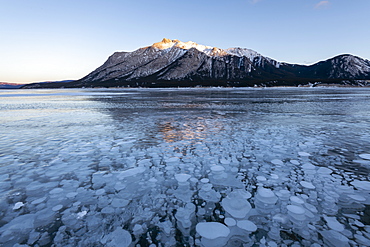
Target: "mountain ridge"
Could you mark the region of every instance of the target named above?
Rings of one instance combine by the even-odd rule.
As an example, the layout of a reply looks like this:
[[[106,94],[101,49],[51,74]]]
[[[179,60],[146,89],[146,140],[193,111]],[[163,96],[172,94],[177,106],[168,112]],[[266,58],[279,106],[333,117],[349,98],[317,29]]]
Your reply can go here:
[[[119,86],[128,87],[148,87],[225,86],[294,86],[310,84],[320,84],[324,83],[357,85],[361,80],[360,85],[367,85],[370,78],[370,61],[359,57],[348,54],[338,55],[332,58],[309,65],[283,63],[262,55],[250,49],[237,47],[225,49],[210,46],[200,45],[192,41],[184,42],[164,38],[161,42],[129,52],[115,52],[99,67],[81,79],[70,83],[46,85],[56,87],[60,86],[67,87],[115,87]]]

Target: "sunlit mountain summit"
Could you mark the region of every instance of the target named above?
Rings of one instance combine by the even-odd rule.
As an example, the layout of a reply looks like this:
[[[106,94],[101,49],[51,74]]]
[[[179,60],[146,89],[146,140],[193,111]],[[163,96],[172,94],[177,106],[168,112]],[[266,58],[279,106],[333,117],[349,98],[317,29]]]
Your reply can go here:
[[[164,38],[163,40],[146,47],[140,48],[131,52],[116,52],[108,58],[104,64],[81,79],[70,83],[42,85],[33,85],[43,87],[119,87],[182,87],[205,86],[248,86],[287,86],[335,84],[363,86],[368,84],[370,79],[370,61],[348,54],[338,56],[309,66],[295,64],[283,63],[262,55],[250,49],[237,47],[225,49],[199,44],[191,41],[185,42]]]
[[[209,56],[222,56],[233,55],[241,57],[245,56],[246,57],[250,58],[252,60],[256,57],[261,55],[254,51],[249,49],[243,48],[231,48],[224,50],[216,47],[201,45],[191,41],[185,42],[180,41],[176,39],[175,40],[171,40],[166,38],[164,38],[161,42],[155,43],[150,47],[153,47],[162,50],[170,49],[174,47],[179,48],[184,50],[188,50],[193,48],[208,55]]]

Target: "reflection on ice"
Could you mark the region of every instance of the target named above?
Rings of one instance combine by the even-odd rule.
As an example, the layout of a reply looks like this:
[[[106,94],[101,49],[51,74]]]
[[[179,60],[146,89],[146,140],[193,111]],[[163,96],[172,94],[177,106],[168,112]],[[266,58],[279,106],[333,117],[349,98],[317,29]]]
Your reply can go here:
[[[115,96],[113,90],[92,94],[55,94],[50,98],[44,95],[41,99],[28,98],[39,102],[47,110],[40,115],[29,112],[21,118],[12,118],[4,111],[0,112],[6,117],[6,128],[0,131],[0,245],[5,246],[108,246],[306,246],[367,246],[370,240],[370,181],[366,165],[369,160],[369,121],[360,109],[343,118],[341,106],[326,97],[324,103],[331,114],[314,113],[316,95],[314,91],[302,101],[301,91],[285,91],[241,90],[234,94],[231,89],[196,89],[195,93],[184,90],[136,90],[134,95],[120,93]],[[277,91],[287,98],[288,105],[282,104]],[[177,93],[178,97],[165,97],[169,93]],[[25,105],[20,105],[18,111],[25,111]],[[84,106],[76,105],[74,100],[78,100]],[[352,128],[343,127],[344,121]],[[14,100],[13,110],[18,108]],[[304,113],[297,110],[298,104],[301,108]],[[349,101],[357,99],[355,94]],[[360,104],[367,108],[370,104]],[[351,144],[349,137],[355,138]]]

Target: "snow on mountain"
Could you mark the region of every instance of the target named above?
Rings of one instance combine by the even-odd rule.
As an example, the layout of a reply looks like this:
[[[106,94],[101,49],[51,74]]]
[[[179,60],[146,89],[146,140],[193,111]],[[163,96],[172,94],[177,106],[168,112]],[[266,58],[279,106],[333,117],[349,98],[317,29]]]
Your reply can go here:
[[[161,42],[155,43],[151,46],[159,50],[163,50],[170,49],[174,47],[179,48],[184,50],[188,50],[192,48],[194,48],[201,52],[202,52],[209,56],[222,56],[231,55],[241,57],[248,57],[252,62],[254,58],[262,56],[262,55],[250,49],[235,47],[237,48],[220,49],[220,48],[198,44],[192,41],[184,42],[180,41],[176,39],[175,40],[171,40],[166,38],[164,38]]]
[[[362,77],[367,75],[370,74],[370,62],[369,60],[365,60],[355,56],[347,54],[344,55],[335,57],[330,61],[333,69],[330,72],[330,78],[342,77],[346,77],[350,76],[355,77]]]
[[[229,48],[225,50],[228,54],[240,57],[246,57],[250,59],[252,62],[254,59],[254,58],[262,56],[262,55],[250,49],[235,47],[237,48]]]
[[[210,52],[214,47],[202,45],[200,45],[196,43],[191,41],[185,42],[180,41],[176,39],[175,40],[171,40],[166,38],[164,38],[161,42],[155,43],[151,46],[153,47],[161,50],[168,49],[174,47],[180,48],[181,49],[188,50],[192,48],[194,48],[202,52],[206,53],[210,53]]]

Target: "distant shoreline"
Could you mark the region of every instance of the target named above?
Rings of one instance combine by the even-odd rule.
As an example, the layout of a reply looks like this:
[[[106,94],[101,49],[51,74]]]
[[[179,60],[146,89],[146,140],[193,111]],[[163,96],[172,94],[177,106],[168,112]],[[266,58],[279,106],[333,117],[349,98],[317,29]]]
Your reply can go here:
[[[370,88],[370,85],[363,86],[345,85],[340,85],[320,84],[322,85],[311,86],[307,85],[297,86],[271,86],[265,87],[261,86],[253,87],[226,87],[222,86],[216,87],[209,86],[195,87],[155,87],[157,88],[151,87],[69,87],[51,88],[53,87],[47,88],[0,88],[0,90],[8,91],[9,90],[65,90],[79,90],[83,89],[83,90],[87,89],[91,90],[96,89],[124,89],[128,90],[147,89],[174,89],[285,89],[283,88],[290,89],[295,89],[302,88],[306,89],[311,88],[359,88],[357,89],[364,88]]]

